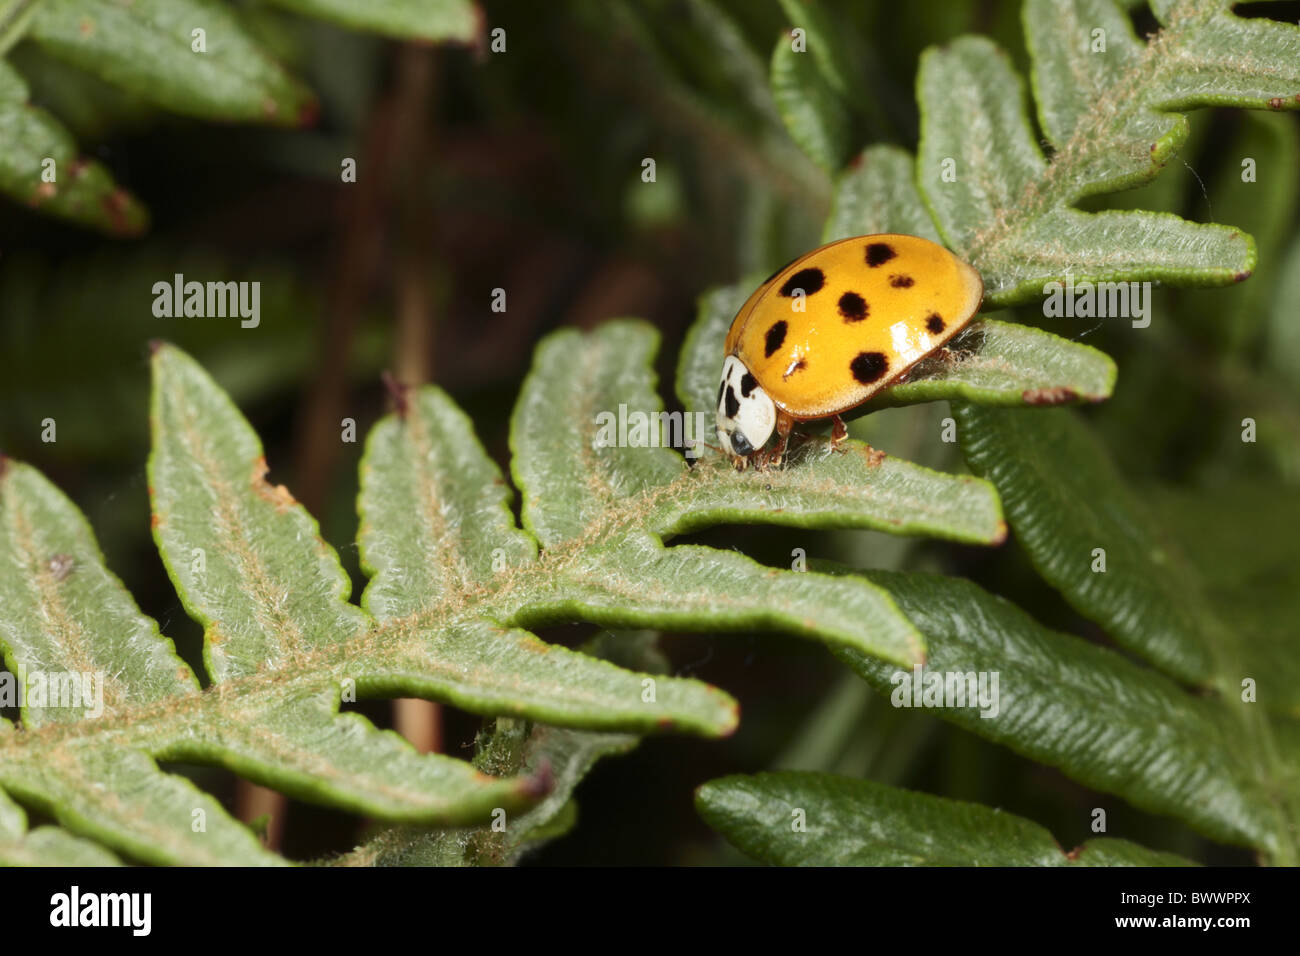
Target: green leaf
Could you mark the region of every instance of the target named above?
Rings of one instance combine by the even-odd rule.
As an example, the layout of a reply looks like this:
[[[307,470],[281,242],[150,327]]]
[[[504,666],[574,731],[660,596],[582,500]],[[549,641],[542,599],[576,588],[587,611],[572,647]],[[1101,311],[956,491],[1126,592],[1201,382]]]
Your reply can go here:
[[[689,19],[653,15],[635,4],[617,3],[600,7],[574,6],[580,25],[617,53],[617,68],[635,102],[667,128],[681,129],[708,144],[708,154],[761,189],[769,189],[802,203],[801,214],[819,216],[828,197],[829,185],[825,173],[792,141],[784,129],[770,92],[768,59],[755,53],[739,25],[713,1],[691,0],[682,8]],[[694,82],[697,73],[704,73],[703,85],[720,90],[711,97]],[[689,53],[675,61],[667,47],[687,46]]]
[[[985,679],[986,700],[931,709],[935,715],[1062,771],[1091,788],[1119,795],[1138,808],[1174,816],[1214,839],[1259,848],[1284,861],[1295,854],[1291,830],[1299,812],[1292,783],[1300,766],[1300,723],[1281,717],[1271,726],[1258,727],[1256,705],[1242,702],[1239,695],[1219,698],[1192,695],[1175,682],[1108,649],[1043,627],[1013,604],[985,592],[971,582],[938,576],[875,571],[863,575],[889,592],[925,636],[929,653],[919,687],[937,678],[967,690],[970,678]],[[836,654],[896,706],[915,705],[916,677],[848,650]]]
[[[853,647],[892,661],[909,664],[924,658],[924,646],[910,623],[900,615],[887,595],[861,582],[842,582],[823,575],[771,569],[740,554],[698,546],[682,545],[665,549],[649,536],[627,536],[608,549],[593,549],[557,571],[554,597],[534,599],[523,613],[527,623],[544,624],[580,616],[612,628],[662,627],[680,630],[736,631],[781,630],[818,640],[828,645]]]
[[[1129,488],[1102,444],[1070,412],[1025,412],[962,405],[954,409],[963,450],[971,469],[995,482],[1013,530],[1039,573],[1083,615],[1101,624],[1121,646],[1138,653],[1175,678],[1236,698],[1243,678],[1252,677],[1261,683],[1260,701],[1264,707],[1300,714],[1300,663],[1293,652],[1292,628],[1276,626],[1257,630],[1214,608],[1208,597],[1219,574],[1215,557],[1209,574],[1199,571],[1188,559],[1182,538],[1193,538],[1199,531],[1195,522],[1177,537],[1154,516],[1149,502]],[[1247,541],[1272,537],[1282,526],[1266,512],[1253,515],[1234,530]],[[1099,549],[1104,550],[1104,573],[1098,570]]]
[[[0,631],[6,663],[29,695],[22,712],[27,735],[0,734],[0,783],[14,795],[50,811],[66,826],[148,862],[276,862],[212,799],[188,783],[160,772],[150,758],[219,764],[302,797],[396,818],[464,822],[485,817],[495,806],[523,807],[540,797],[534,777],[495,781],[448,757],[420,757],[399,737],[375,730],[357,715],[337,716],[338,680],[302,661],[304,674],[274,683],[231,682],[232,692],[196,693],[194,677],[105,567],[85,521],[68,501],[31,467],[5,460],[0,480],[5,562],[0,565],[0,593],[4,597]],[[65,688],[59,697],[31,700],[36,681]],[[194,810],[203,810],[203,830],[192,829]]]
[[[974,321],[945,352],[919,364],[906,381],[888,388],[868,403],[868,408],[888,407],[942,399],[961,399],[984,405],[1007,406],[1033,406],[1099,402],[1111,397],[1117,376],[1114,360],[1097,349],[1028,326],[988,319]]]
[[[451,591],[467,592],[488,582],[495,573],[532,562],[538,549],[534,540],[516,527],[509,505],[511,493],[499,471],[479,445],[469,418],[439,389],[429,387],[401,395],[402,414],[383,419],[370,432],[361,469],[361,527],[357,536],[363,564],[371,578],[361,605],[378,619],[399,618],[433,609]]]
[[[701,480],[661,505],[656,525],[671,534],[681,534],[724,523],[768,523],[807,528],[859,528],[911,535],[923,535],[976,544],[998,544],[1006,537],[999,504],[987,484],[970,477],[945,474],[870,450],[858,442],[846,442],[842,452],[833,452],[824,444],[814,441],[790,453],[784,468],[765,472],[758,478],[736,471],[714,454],[693,469]]]
[[[191,669],[176,655],[170,641],[160,635],[156,622],[144,615],[116,577],[109,572],[89,526],[73,503],[32,467],[0,457],[0,604],[6,611],[0,618],[0,644],[4,647],[6,665],[14,675],[101,675],[99,685],[83,684],[80,691],[91,691],[92,701],[85,701],[82,692],[68,697],[66,706],[22,706],[23,725],[33,729],[48,723],[118,716],[140,705],[157,704],[175,696],[193,694],[199,688]]]
[[[867,148],[837,180],[831,211],[823,231],[823,243],[868,234],[894,232],[919,236],[938,243],[942,241],[914,183],[914,157],[897,147],[884,145]]]
[[[252,832],[227,815],[219,802],[181,776],[161,772],[154,760],[139,750],[113,743],[111,734],[88,734],[80,740],[53,741],[48,737],[19,753],[3,752],[3,787],[13,796],[49,812],[64,827],[80,835],[94,839],[139,860],[159,864],[216,865],[279,865],[286,861],[261,847]]]
[[[556,548],[581,536],[596,519],[610,517],[638,496],[652,501],[667,494],[667,488],[689,477],[685,460],[671,448],[660,417],[663,406],[648,368],[658,337],[644,322],[607,322],[595,335],[585,336],[575,330],[564,330],[547,337],[537,349],[533,368],[524,383],[510,427],[513,475],[523,494],[522,522],[545,548]],[[647,423],[642,447],[619,447],[617,441],[602,442],[601,425],[611,417],[616,422],[622,405],[628,413],[640,413]]]
[[[1295,26],[1231,15],[1226,0],[1189,0],[1161,5],[1164,28],[1149,44],[1138,41],[1122,11],[1104,0],[1029,0],[1024,9],[1040,121],[1054,151],[1046,160],[1028,124],[1022,85],[1003,54],[985,38],[967,37],[924,54],[917,86],[922,115],[917,181],[949,245],[982,272],[988,303],[1003,305],[1035,299],[1050,281],[1164,281],[1184,285],[1222,285],[1245,278],[1256,265],[1251,238],[1230,227],[1191,223],[1173,216],[1137,211],[1082,212],[1070,206],[1089,195],[1133,186],[1151,179],[1187,139],[1187,122],[1176,110],[1208,105],[1280,108],[1300,107],[1300,31]],[[1105,51],[1093,52],[1093,29],[1105,30]]]
[[[566,833],[576,822],[578,810],[573,794],[578,784],[600,758],[627,753],[638,744],[637,736],[572,730],[500,717],[477,738],[476,767],[498,776],[525,771],[550,778],[553,788],[536,805],[515,818],[504,820],[504,828],[495,825],[435,830],[405,827],[385,831],[345,856],[330,862],[334,865],[462,866],[467,865],[512,865],[537,846]],[[585,653],[649,673],[663,674],[671,670],[668,660],[655,649],[655,632],[615,633],[606,631],[581,647]]]
[[[280,699],[260,698],[249,703],[239,723],[194,728],[163,751],[159,759],[222,765],[250,779],[263,780],[286,793],[308,801],[349,808],[355,812],[391,820],[467,822],[487,818],[497,807],[525,807],[546,792],[546,776],[532,775],[495,779],[474,772],[465,762],[438,755],[421,755],[398,733],[377,729],[357,713],[339,714],[337,686],[286,691]]]
[[[771,84],[773,96],[783,122],[791,137],[809,157],[828,173],[833,173],[842,167],[850,152],[851,122],[834,89],[828,83],[813,57],[806,52],[796,52],[788,35],[778,39],[771,60]]]
[[[534,807],[513,818],[504,818],[504,830],[488,826],[431,830],[404,828],[386,831],[332,864],[354,866],[421,866],[514,865],[532,848],[565,832],[576,819],[577,808],[571,796],[578,783],[600,758],[628,753],[639,741],[632,735],[588,732],[538,725],[507,718],[498,718],[478,762],[494,757],[514,768],[522,767],[535,774],[545,774],[552,782],[552,791]]]
[[[766,57],[752,46],[743,28],[728,10],[712,0],[687,0],[684,9],[686,16],[679,34],[680,39],[699,43],[695,50],[699,68],[715,72],[730,95],[731,102],[719,102],[721,108],[730,109],[740,102],[764,124],[764,129],[780,133],[782,122],[769,85],[769,65]]]
[[[518,622],[530,625],[579,616],[612,627],[673,627],[685,630],[747,630],[752,627],[783,627],[836,644],[845,643],[908,662],[923,651],[909,625],[871,588],[838,589],[831,581],[765,567],[735,553],[691,546],[664,549],[659,536],[727,517],[709,485],[725,472],[690,470],[677,452],[664,446],[660,401],[648,369],[655,344],[655,332],[642,323],[608,323],[592,336],[560,331],[541,343],[510,428],[516,480],[524,494],[524,523],[559,560],[552,572],[550,593],[520,608]],[[646,416],[645,447],[620,447],[601,438],[601,421],[619,416],[621,409]],[[832,493],[807,508],[806,523],[861,523],[846,485],[838,503]],[[801,522],[789,497],[782,507],[779,494],[750,505],[749,518]],[[760,605],[740,595],[770,593],[773,600]],[[692,519],[685,515],[695,501],[706,505]],[[753,472],[747,481],[756,488],[767,480]]]
[[[1270,19],[1237,17],[1233,12],[1234,0],[1153,0],[1151,7],[1173,45],[1171,61],[1148,96],[1166,109],[1233,105],[1259,109],[1300,109],[1300,26]]]
[[[1047,830],[1032,821],[983,806],[828,774],[790,771],[720,778],[706,783],[696,791],[696,808],[704,819],[740,850],[761,861],[774,865],[864,866],[1189,866],[1192,862],[1118,839],[1094,839],[1066,854]],[[796,819],[805,821],[803,831],[791,825]]]
[[[1129,15],[1111,0],[1031,0],[1022,6],[1025,36],[1033,59],[1031,77],[1039,123],[1053,144],[1063,144],[1099,132],[1116,145],[1115,151],[1089,149],[1068,167],[1078,187],[1089,192],[1115,191],[1146,179],[1153,145],[1165,140],[1181,142],[1188,134],[1188,120],[1182,115],[1163,112],[1153,106],[1153,98],[1125,86],[1152,67],[1143,62],[1148,53],[1145,43],[1136,37]],[[1101,106],[1136,93],[1142,94],[1112,116],[1100,118]]]
[[[153,357],[155,385],[151,410],[154,444],[148,467],[155,536],[162,559],[188,612],[205,627],[204,661],[215,682],[241,677],[340,644],[369,630],[368,616],[347,601],[352,586],[333,549],[320,539],[318,525],[284,487],[266,482],[267,466],[259,439],[229,399],[190,357],[170,346],[158,346]]]
[[[513,713],[532,692],[534,713],[610,723],[633,711],[647,730],[678,720],[714,733],[734,723],[734,703],[699,682],[661,678],[654,707],[641,704],[641,676],[488,624],[448,623],[432,633],[404,617],[379,633],[363,612],[342,600],[348,587],[332,551],[316,538],[314,521],[282,490],[265,485],[257,438],[225,396],[187,356],[165,345],[155,349],[155,450],[150,463],[157,537],[186,602],[207,625],[207,661],[218,686],[195,695],[192,676],[103,567],[83,518],[27,466],[6,462],[0,502],[9,540],[0,588],[6,596],[5,652],[14,670],[59,666],[64,672],[110,672],[102,725],[85,706],[42,737],[3,735],[0,782],[19,798],[47,809],[66,825],[148,862],[275,862],[211,798],[157,769],[151,758],[217,764],[296,796],[390,819],[464,824],[483,819],[497,808],[519,812],[546,793],[546,777],[526,775],[496,781],[447,756],[419,756],[400,737],[374,729],[356,714],[337,715],[340,687],[418,692],[432,682],[452,700],[460,683],[469,683],[480,704]],[[47,711],[27,708],[24,723],[40,728]],[[191,813],[202,810],[206,829],[190,831]],[[519,657],[519,668],[509,672],[503,650]],[[617,701],[601,697],[601,684],[617,693]],[[182,684],[153,690],[165,677]],[[47,624],[33,640],[30,622]],[[119,795],[104,805],[101,787]],[[396,540],[390,528],[375,541]]]
[[[190,707],[198,700],[194,676],[104,566],[98,548],[80,512],[33,468],[0,458],[0,514],[3,518],[5,564],[0,565],[0,592],[6,612],[0,626],[6,664],[24,692],[23,721],[30,734],[0,734],[0,784],[13,795],[50,809],[63,825],[150,860],[259,863],[272,860],[240,825],[226,816],[219,803],[181,779],[162,774],[145,753],[125,747],[118,723],[143,710]],[[131,797],[106,800],[91,780],[120,788]],[[191,810],[202,810],[207,828],[202,834],[191,830]],[[138,727],[140,739],[158,739],[147,723]],[[89,726],[102,729],[81,735]]]
[[[472,44],[481,32],[480,14],[476,5],[468,0],[368,0],[364,3],[357,3],[352,0],[270,0],[275,4],[307,16],[316,17],[352,29],[366,30],[401,39],[414,39],[432,42],[447,41]]]
[[[385,625],[377,629],[366,613],[345,601],[351,585],[313,520],[283,487],[267,484],[260,442],[229,399],[192,359],[170,346],[155,350],[154,448],[149,467],[158,547],[188,611],[205,626],[205,663],[216,682],[306,667],[321,680],[353,680],[361,693],[426,694],[483,713],[523,713],[537,718],[606,726],[631,720],[648,731],[667,723],[717,734],[734,724],[734,703],[696,681],[665,680],[655,708],[641,703],[641,676],[542,642],[529,634],[492,622],[515,613],[512,605],[478,607],[466,600],[490,576],[498,545],[512,549],[503,572],[531,559],[536,547],[507,518],[496,470],[476,442],[463,415],[433,388],[418,393],[402,415],[381,421],[367,445],[361,500],[363,565],[375,575],[365,603]],[[508,594],[516,579],[504,572],[495,581]],[[549,580],[550,574],[531,567],[528,575]],[[498,541],[478,538],[496,530]]]
[[[33,42],[17,45],[6,57],[7,62],[24,78],[31,91],[31,99],[59,119],[77,141],[101,143],[146,128],[158,115],[156,107],[135,95],[104,83],[97,78],[64,62],[51,58]]]
[[[880,53],[873,47],[868,36],[846,28],[817,0],[780,0],[780,5],[790,25],[803,30],[807,52],[812,58],[825,85],[834,95],[841,108],[863,116],[876,139],[896,138],[886,110],[887,97],[881,94],[881,88],[890,83],[882,67]]]
[[[654,702],[643,701],[643,676],[549,643],[522,629],[502,626],[487,620],[454,620],[448,621],[398,619],[376,633],[376,641],[361,646],[343,670],[357,673],[357,692],[369,696],[424,696],[484,715],[514,715],[548,723],[595,730],[623,730],[641,732],[681,731],[719,737],[733,731],[738,717],[736,703],[724,692],[696,680],[662,678]],[[505,578],[501,585],[528,591],[544,587],[540,580],[546,571],[540,564],[525,576]],[[474,610],[486,614],[498,609],[491,606]]]
[[[480,447],[467,419],[444,394],[431,387],[399,394],[399,413],[378,423],[370,436],[362,466],[360,546],[363,566],[373,578],[363,597],[363,606],[385,624],[376,638],[387,647],[381,655],[364,648],[362,687],[373,693],[416,691],[480,713],[504,713],[584,727],[654,730],[672,726],[708,734],[727,733],[735,722],[734,701],[697,681],[662,679],[654,707],[642,702],[642,676],[550,644],[509,625],[531,622],[526,608],[554,592],[555,567],[539,559],[535,540],[517,528],[506,505],[510,495],[498,470]]]
[[[31,19],[42,0],[1,0],[0,5],[0,56],[6,54],[23,36]]]
[[[145,230],[149,216],[133,195],[119,187],[102,164],[78,156],[74,139],[49,113],[30,104],[27,85],[9,64],[0,59],[0,143],[0,191],[16,200],[112,236],[132,236]],[[53,160],[54,183],[43,181],[46,160]]]
[[[825,84],[840,98],[847,101],[863,91],[857,71],[845,46],[848,38],[836,26],[833,20],[819,4],[805,0],[779,0],[782,10],[792,27],[802,30],[807,50]],[[785,40],[787,46],[792,46],[788,36]]]
[[[119,865],[117,858],[90,842],[73,836],[56,827],[44,826],[28,832],[26,812],[0,792],[0,866],[75,866],[82,867]]]
[[[128,5],[112,0],[43,0],[29,26],[29,36],[51,55],[64,60],[175,112],[218,121],[260,122],[291,126],[301,125],[313,118],[317,107],[311,92],[273,60],[246,34],[233,10],[215,0],[133,0]],[[195,30],[203,30],[205,52],[197,52]]]
[[[510,432],[516,481],[523,491],[523,521],[549,551],[565,556],[552,575],[553,593],[522,608],[516,620],[527,625],[580,615],[609,627],[671,627],[728,630],[780,625],[834,643],[848,643],[895,660],[912,660],[922,651],[910,627],[870,588],[841,593],[830,581],[764,567],[737,554],[696,547],[662,548],[661,536],[744,513],[746,519],[819,526],[898,526],[895,516],[865,519],[858,511],[864,496],[850,487],[825,487],[819,498],[799,507],[794,496],[768,492],[769,476],[753,471],[743,479],[753,491],[739,510],[720,504],[713,482],[736,480],[721,469],[688,466],[667,444],[659,400],[648,369],[656,334],[642,323],[614,322],[589,337],[566,331],[554,334],[539,347],[534,368],[525,382]],[[602,433],[602,424],[635,412],[647,422],[642,446],[620,448],[613,432]],[[973,494],[984,502],[984,540],[997,540],[996,504],[977,487]],[[770,607],[745,597],[761,590],[776,595]],[[842,602],[839,609],[822,603],[830,598]]]
[[[553,782],[552,791],[535,806],[511,821],[504,834],[488,827],[480,828],[482,836],[474,851],[474,863],[504,865],[516,863],[528,851],[567,832],[576,821],[578,810],[573,796],[578,784],[601,758],[626,754],[636,747],[639,738],[624,734],[595,733],[538,725],[526,729],[499,719],[492,739],[484,747],[478,762],[487,769],[493,769],[490,759],[503,742],[520,750],[518,756],[512,755],[505,767],[519,767],[534,773],[548,772]]]

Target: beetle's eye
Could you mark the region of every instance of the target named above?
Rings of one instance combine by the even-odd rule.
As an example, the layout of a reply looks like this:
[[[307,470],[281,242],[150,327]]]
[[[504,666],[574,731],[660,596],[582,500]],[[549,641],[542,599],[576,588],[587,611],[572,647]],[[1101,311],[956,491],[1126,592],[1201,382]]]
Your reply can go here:
[[[730,442],[734,451],[738,454],[744,456],[748,456],[754,452],[754,448],[747,438],[739,429],[729,432]]]

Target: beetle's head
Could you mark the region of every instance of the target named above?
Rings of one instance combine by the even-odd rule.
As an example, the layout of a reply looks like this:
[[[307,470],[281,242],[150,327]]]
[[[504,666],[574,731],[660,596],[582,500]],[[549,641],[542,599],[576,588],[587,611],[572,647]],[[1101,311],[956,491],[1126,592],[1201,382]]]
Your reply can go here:
[[[733,355],[725,358],[718,396],[716,414],[718,436],[724,450],[735,458],[748,458],[765,445],[774,430],[777,418],[775,405],[740,359]]]

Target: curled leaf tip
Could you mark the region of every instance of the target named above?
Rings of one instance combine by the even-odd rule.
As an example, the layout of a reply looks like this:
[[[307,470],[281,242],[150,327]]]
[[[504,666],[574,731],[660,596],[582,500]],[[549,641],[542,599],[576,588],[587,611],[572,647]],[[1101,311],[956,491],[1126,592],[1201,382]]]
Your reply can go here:
[[[734,734],[738,727],[740,722],[740,705],[738,701],[732,700],[729,706],[726,720],[720,725],[718,737],[729,737]]]
[[[123,236],[135,236],[144,232],[146,223],[130,193],[118,186],[100,198],[101,207],[108,218],[113,234]]]

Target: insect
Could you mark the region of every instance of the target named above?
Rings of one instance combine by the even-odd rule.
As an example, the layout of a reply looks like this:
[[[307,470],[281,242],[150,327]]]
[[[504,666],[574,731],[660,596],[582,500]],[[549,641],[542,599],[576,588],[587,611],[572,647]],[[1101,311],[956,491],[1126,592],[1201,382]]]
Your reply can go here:
[[[725,342],[722,376],[717,398],[716,424],[723,449],[741,469],[752,459],[762,464],[781,462],[794,423],[833,418],[832,447],[838,447],[848,433],[841,416],[863,404],[876,393],[906,375],[910,369],[957,334],[978,310],[984,292],[979,272],[940,245],[920,237],[898,234],[877,234],[839,240],[806,253],[773,274],[752,293],[734,318]],[[764,450],[774,431],[778,437],[774,448]]]

